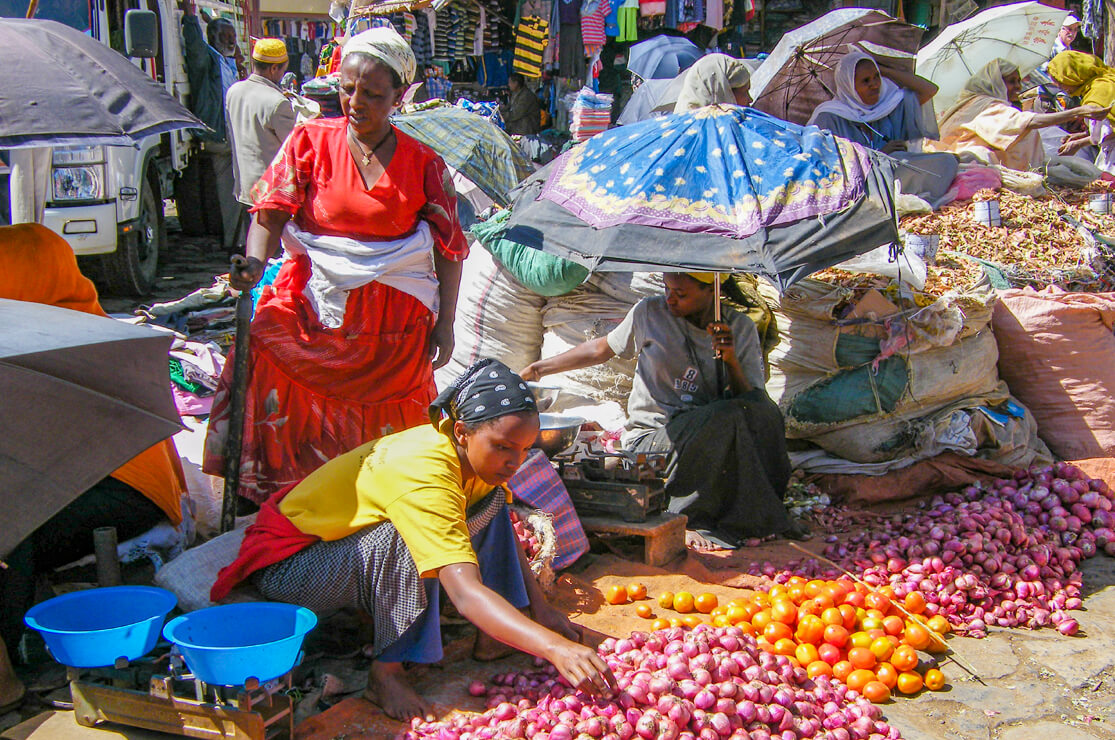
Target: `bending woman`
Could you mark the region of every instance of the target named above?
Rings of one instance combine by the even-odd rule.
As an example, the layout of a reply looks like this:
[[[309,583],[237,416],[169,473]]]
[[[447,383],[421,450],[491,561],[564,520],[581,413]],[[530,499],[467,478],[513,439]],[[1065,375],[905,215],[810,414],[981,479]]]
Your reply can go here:
[[[297,126],[252,192],[255,217],[247,238],[246,255],[234,257],[230,278],[234,288],[247,291],[259,282],[268,259],[284,245],[289,255],[273,285],[263,290],[251,328],[251,379],[246,399],[240,494],[257,502],[302,479],[321,464],[365,442],[421,423],[435,394],[433,368],[445,364],[453,352],[452,328],[461,270],[468,248],[457,220],[456,197],[446,166],[433,151],[390,125],[388,118],[415,73],[415,57],[404,39],[391,29],[376,27],[346,41],[340,68],[340,102],[344,118],[314,120]],[[232,366],[229,362],[216,398],[206,445],[205,472],[222,476]]]
[[[927,154],[907,152],[912,143],[937,135],[936,126],[925,126],[922,107],[937,93],[937,85],[921,77],[887,65],[880,66],[876,59],[864,52],[856,51],[844,56],[835,67],[836,94],[834,99],[820,104],[815,110],[809,123],[866,147],[887,153],[912,166],[895,168],[904,192],[922,196],[931,202],[941,197],[949,188],[958,170],[958,162],[954,156],[939,153]]]
[[[1046,160],[1039,129],[1062,124],[1080,118],[1103,119],[1109,109],[1094,105],[1085,105],[1062,112],[1048,113],[1024,112],[1018,109],[1022,83],[1017,65],[1003,59],[997,59],[987,64],[967,82],[957,102],[939,117],[940,139],[936,142],[927,142],[926,148],[938,151],[951,151],[957,154],[971,153],[978,161],[1024,171],[1039,167]]]
[[[764,390],[763,362],[757,331],[747,315],[722,302],[722,322],[714,322],[714,290],[712,273],[666,273],[666,295],[645,298],[634,306],[617,328],[605,336],[584,343],[560,355],[530,364],[521,375],[526,380],[599,364],[615,356],[637,360],[623,446],[634,452],[667,453],[669,510],[688,516],[687,544],[699,550],[738,546],[742,539],[774,533],[800,538],[806,532],[791,520],[781,500],[792,472],[786,449],[783,418]],[[718,387],[715,352],[727,369],[728,396]]]
[[[1115,103],[1115,70],[1093,55],[1074,51],[1065,51],[1056,55],[1049,64],[1048,73],[1066,93],[1081,99],[1085,105],[1093,105],[1108,109]],[[1096,145],[1100,149],[1095,164],[1104,171],[1115,176],[1115,115],[1110,112],[1105,117],[1088,121],[1084,132],[1067,136],[1058,152],[1064,155],[1073,155],[1085,146]]]
[[[749,90],[750,86],[750,71],[742,60],[723,54],[709,54],[700,58],[679,77],[677,97],[673,112],[678,113],[715,104],[724,104],[748,106],[752,103]]]
[[[248,529],[238,560],[222,571],[210,594],[216,601],[250,574],[265,598],[299,604],[319,612],[354,606],[372,616],[375,630],[374,653],[366,696],[395,718],[429,717],[429,705],[406,683],[403,662],[430,663],[442,659],[439,619],[439,583],[460,613],[484,633],[509,646],[549,660],[571,684],[597,694],[614,689],[614,678],[593,649],[578,643],[589,636],[546,602],[516,539],[506,507],[510,492],[503,486],[514,475],[538,435],[539,421],[534,399],[523,380],[495,360],[481,360],[466,371],[429,407],[429,423],[363,445],[325,464],[292,489],[278,493],[263,505],[256,524]],[[517,611],[528,607],[534,622]]]

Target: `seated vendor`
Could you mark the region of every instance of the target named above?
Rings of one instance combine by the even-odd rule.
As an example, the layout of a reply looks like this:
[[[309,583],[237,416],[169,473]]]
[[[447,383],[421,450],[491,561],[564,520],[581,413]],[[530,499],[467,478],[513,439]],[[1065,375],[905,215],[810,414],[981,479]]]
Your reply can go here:
[[[484,634],[509,646],[549,660],[571,684],[596,695],[614,689],[614,678],[595,650],[580,643],[600,636],[578,627],[546,602],[516,539],[508,513],[506,483],[518,469],[538,436],[539,420],[533,396],[522,379],[496,360],[483,360],[473,365],[435,400],[430,409],[431,422],[364,444],[324,464],[301,482],[278,492],[262,505],[256,524],[248,529],[237,560],[220,573],[210,595],[217,602],[236,584],[250,575],[264,597],[324,612],[351,605],[372,616],[375,634],[366,697],[394,718],[430,717],[430,705],[407,684],[402,663],[432,663],[443,657],[439,620],[439,583],[461,615],[481,629],[476,657],[494,657],[480,644]],[[519,613],[527,607],[534,621]]]
[[[745,314],[722,301],[722,321],[715,322],[713,273],[667,273],[664,277],[666,296],[650,296],[636,304],[617,328],[605,336],[590,340],[560,355],[533,363],[522,371],[522,378],[535,381],[543,376],[596,365],[615,357],[637,360],[623,443],[626,450],[668,454],[666,490],[669,510],[688,516],[687,544],[697,550],[736,547],[745,538],[776,534],[802,538],[805,529],[790,517],[782,501],[792,470],[787,454],[782,414],[765,393],[762,355],[755,325]],[[720,385],[717,357],[726,371],[725,386]],[[724,281],[726,296],[744,299],[733,295],[735,283]]]
[[[166,519],[177,526],[182,520],[180,500],[186,489],[183,470],[173,441],[168,439],[146,450],[94,485],[52,516],[9,552],[0,552],[0,558],[6,565],[0,572],[0,715],[21,701],[24,691],[11,666],[24,629],[23,616],[35,602],[37,577],[93,553],[93,529],[114,526],[121,542],[140,535]],[[106,317],[99,303],[95,285],[80,272],[71,246],[61,237],[41,224],[28,223],[0,227],[0,298],[45,304]]]
[[[972,155],[984,164],[995,164],[1017,170],[1031,170],[1043,165],[1046,157],[1038,129],[1062,124],[1081,118],[1100,120],[1108,115],[1109,108],[1088,104],[1063,111],[1048,113],[1023,112],[1020,108],[1021,80],[1017,66],[1005,59],[996,59],[986,65],[967,82],[957,102],[939,117],[940,141],[927,142],[926,149]]]
[[[896,168],[896,175],[902,182],[902,191],[924,197],[931,202],[941,197],[949,188],[958,170],[956,157],[941,153],[925,154],[908,152],[911,147],[927,137],[937,137],[936,127],[930,115],[927,127],[922,108],[937,92],[937,86],[929,80],[878,61],[866,52],[854,51],[844,56],[835,67],[836,94],[834,99],[819,104],[809,122],[838,136],[894,156],[911,166]]]

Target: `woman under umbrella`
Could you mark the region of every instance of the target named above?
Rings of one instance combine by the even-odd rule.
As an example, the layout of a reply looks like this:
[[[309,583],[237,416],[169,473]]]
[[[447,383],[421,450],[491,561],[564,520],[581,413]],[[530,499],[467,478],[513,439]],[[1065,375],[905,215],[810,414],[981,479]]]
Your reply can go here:
[[[458,224],[456,197],[447,168],[436,152],[392,126],[388,118],[415,73],[415,58],[406,41],[391,29],[376,27],[346,41],[340,68],[340,100],[344,118],[312,120],[296,128],[252,192],[255,218],[247,237],[246,256],[233,258],[232,286],[245,291],[258,284],[268,260],[284,246],[289,254],[273,285],[263,290],[251,329],[250,381],[245,408],[240,494],[258,502],[304,477],[326,461],[368,441],[421,423],[435,392],[432,364],[444,365],[452,354],[452,330],[461,266],[469,248]],[[206,446],[205,471],[222,475],[232,362],[228,363],[215,401]]]
[[[666,296],[647,297],[634,306],[617,328],[605,336],[590,340],[560,355],[530,364],[520,375],[527,380],[599,364],[615,356],[637,360],[623,443],[626,450],[669,454],[666,489],[670,510],[688,516],[687,544],[698,550],[735,547],[745,538],[777,533],[796,538],[807,534],[799,523],[791,520],[782,501],[792,470],[787,454],[782,414],[765,392],[762,354],[755,325],[743,312],[722,301],[722,320],[715,322],[714,273],[666,273]],[[727,398],[719,385],[715,357],[723,361],[727,373]],[[735,285],[725,282],[729,296]]]

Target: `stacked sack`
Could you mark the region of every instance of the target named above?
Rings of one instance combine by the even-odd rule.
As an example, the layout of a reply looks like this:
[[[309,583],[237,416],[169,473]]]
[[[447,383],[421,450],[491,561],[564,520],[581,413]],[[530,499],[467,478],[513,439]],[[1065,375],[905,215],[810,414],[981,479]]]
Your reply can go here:
[[[873,288],[854,289],[809,278],[793,286],[781,298],[764,285],[764,292],[774,307],[781,343],[771,352],[768,392],[784,413],[787,439],[811,442],[792,454],[796,465],[812,472],[883,474],[948,451],[989,459],[1017,467],[1050,460],[1048,449],[1037,437],[1035,419],[1011,394],[997,372],[998,350],[990,322],[997,297],[986,281],[940,297],[918,293],[896,280],[880,291]]]

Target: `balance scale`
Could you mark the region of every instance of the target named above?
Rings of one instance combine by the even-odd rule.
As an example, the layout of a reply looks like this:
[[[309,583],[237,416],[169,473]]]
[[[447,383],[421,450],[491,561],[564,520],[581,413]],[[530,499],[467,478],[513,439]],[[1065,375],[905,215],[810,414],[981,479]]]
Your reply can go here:
[[[616,517],[626,522],[643,522],[666,509],[665,481],[666,455],[651,453],[614,453],[605,451],[593,440],[579,440],[570,451],[554,457],[553,461],[569,493],[575,509],[580,516]]]

